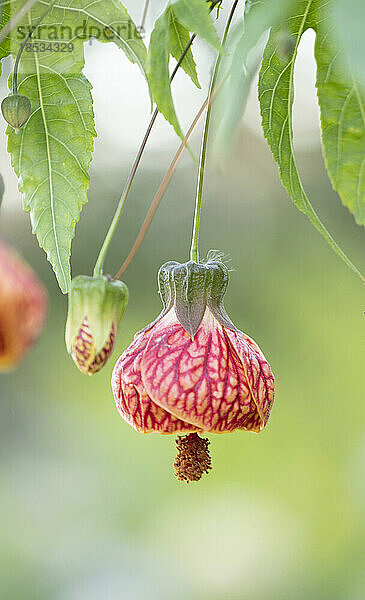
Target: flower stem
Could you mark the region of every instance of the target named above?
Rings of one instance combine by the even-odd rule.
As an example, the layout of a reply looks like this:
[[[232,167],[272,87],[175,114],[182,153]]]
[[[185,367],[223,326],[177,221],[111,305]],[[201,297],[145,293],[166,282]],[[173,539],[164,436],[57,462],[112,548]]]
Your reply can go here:
[[[119,279],[131,263],[141,244],[147,232],[155,213],[171,179],[177,164],[181,156],[194,129],[208,104],[208,99],[207,97],[203,104],[200,108],[191,125],[184,139],[181,143],[152,201],[145,218],[142,224],[136,239],[128,255],[117,273],[113,279],[115,280]]]
[[[184,139],[181,143],[167,171],[164,176],[162,181],[152,201],[133,245],[130,251],[119,270],[113,279],[116,280],[120,278],[129,266],[141,245],[155,214],[161,200],[167,188],[179,161],[191,135],[209,103],[213,101],[225,80],[225,77],[215,88],[214,92],[211,97],[208,96],[200,108],[189,128]]]
[[[25,46],[30,38],[41,22],[51,9],[55,1],[56,0],[52,0],[47,8],[38,19],[33,27],[32,26],[19,48],[14,65],[13,76],[12,93],[17,95],[18,91],[17,86],[17,81],[18,69],[21,56]]]
[[[100,251],[94,268],[94,276],[102,275],[103,267],[106,255],[120,218],[123,211],[124,206],[127,199],[135,176],[152,128],[159,112],[157,108],[156,108],[153,113],[145,134],[130,172],[126,182],[116,210]],[[180,66],[191,46],[196,36],[193,34],[190,39],[188,44],[183,52],[170,77],[170,81],[173,80]]]
[[[208,136],[211,117],[212,103],[210,100],[213,94],[217,79],[222,55],[222,49],[217,58],[214,69],[209,90],[209,102],[206,114],[203,133],[200,156],[197,186],[193,228],[190,255],[190,259],[196,262],[199,262],[199,237],[201,210],[204,175],[206,160]],[[232,21],[235,10],[239,0],[235,0],[232,6],[223,35],[221,47],[224,48]]]
[[[148,11],[149,5],[150,0],[145,0],[141,22],[139,29],[140,33],[142,33],[144,32],[144,28]]]
[[[156,108],[152,116],[144,137],[141,144],[121,196],[115,213],[105,238],[97,259],[94,269],[94,276],[102,275],[103,271],[103,267],[106,255],[120,218],[140,162],[149,136],[159,111]],[[176,74],[191,46],[197,34],[193,34],[188,43],[174,69],[170,77],[170,82],[173,80]],[[211,12],[214,8],[214,7],[220,4],[220,0],[216,1],[213,1],[210,7]]]
[[[5,38],[10,34],[15,27],[24,17],[31,9],[32,7],[38,0],[27,0],[27,1],[2,29],[1,28],[0,35],[0,45]],[[2,1],[1,4],[5,4]]]

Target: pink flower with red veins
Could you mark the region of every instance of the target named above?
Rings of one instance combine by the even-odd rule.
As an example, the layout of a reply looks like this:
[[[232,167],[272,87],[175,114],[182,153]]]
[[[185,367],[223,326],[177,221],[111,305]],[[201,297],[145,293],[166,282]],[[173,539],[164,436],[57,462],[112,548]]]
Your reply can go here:
[[[132,343],[117,361],[112,378],[112,387],[118,411],[125,420],[138,431],[144,433],[189,434],[177,440],[179,452],[175,464],[177,478],[188,481],[200,479],[201,475],[210,469],[210,459],[207,447],[209,441],[198,437],[198,433],[222,433],[243,430],[260,432],[267,423],[274,398],[274,380],[270,366],[256,343],[233,325],[223,306],[223,298],[228,282],[228,269],[219,260],[209,260],[202,265],[192,261],[182,264],[171,262],[162,266],[159,273],[159,287],[164,307],[159,317],[137,335]]]
[[[5,371],[14,368],[37,338],[42,330],[46,318],[47,308],[47,294],[43,285],[27,263],[15,252],[0,241],[0,371]]]

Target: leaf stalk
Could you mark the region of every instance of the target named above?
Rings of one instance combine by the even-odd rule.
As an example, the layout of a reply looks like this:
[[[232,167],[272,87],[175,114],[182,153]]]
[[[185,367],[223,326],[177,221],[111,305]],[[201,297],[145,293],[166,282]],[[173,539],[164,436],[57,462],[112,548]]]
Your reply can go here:
[[[153,113],[149,124],[126,182],[115,213],[99,253],[94,269],[94,277],[103,274],[103,267],[108,249],[120,219],[134,179],[137,171],[152,128],[159,112],[157,107]],[[170,82],[173,80],[186,55],[190,48],[197,34],[193,34],[188,43],[174,69],[170,77]],[[212,2],[210,8],[211,12],[215,6],[219,5],[221,0]],[[236,5],[238,0],[236,0],[235,5]]]
[[[29,31],[24,40],[20,46],[15,60],[13,74],[12,92],[14,95],[18,93],[17,81],[18,71],[19,64],[22,53],[26,45],[34,32],[51,9],[55,1],[56,0],[52,0],[47,8],[38,19],[33,27]]]
[[[121,216],[138,168],[149,137],[154,124],[159,112],[157,108],[156,108],[153,113],[138,152],[127,179],[114,216],[110,225],[99,254],[94,269],[94,277],[103,274],[103,267],[106,255]],[[191,46],[196,36],[194,33],[190,39],[186,47],[174,69],[170,77],[170,81],[173,80],[178,70]]]

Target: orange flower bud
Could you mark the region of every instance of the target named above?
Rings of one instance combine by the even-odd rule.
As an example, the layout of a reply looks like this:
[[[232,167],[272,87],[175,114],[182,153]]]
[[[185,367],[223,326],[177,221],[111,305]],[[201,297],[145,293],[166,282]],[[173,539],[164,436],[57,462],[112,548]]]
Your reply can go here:
[[[45,321],[47,309],[47,295],[44,287],[32,270],[15,252],[7,247],[4,243],[0,242],[0,371],[9,370],[16,365],[41,332]]]

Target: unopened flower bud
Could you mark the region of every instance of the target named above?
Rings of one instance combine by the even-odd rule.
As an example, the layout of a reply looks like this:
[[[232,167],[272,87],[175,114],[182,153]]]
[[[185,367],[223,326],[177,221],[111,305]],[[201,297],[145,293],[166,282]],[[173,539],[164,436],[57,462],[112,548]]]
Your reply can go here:
[[[84,276],[77,276],[72,280],[69,295],[68,314],[66,326],[66,346],[79,370],[89,375],[93,375],[102,369],[112,353],[122,317],[125,311],[128,300],[128,288],[122,281],[111,281],[103,276],[92,277]]]
[[[44,287],[28,264],[13,250],[0,240],[0,372],[9,370],[15,367],[38,337],[44,325],[47,311],[47,294]]]
[[[17,94],[13,94],[3,99],[1,104],[1,108],[4,119],[16,130],[20,129],[28,120],[31,114],[31,103],[28,97],[23,95]]]

